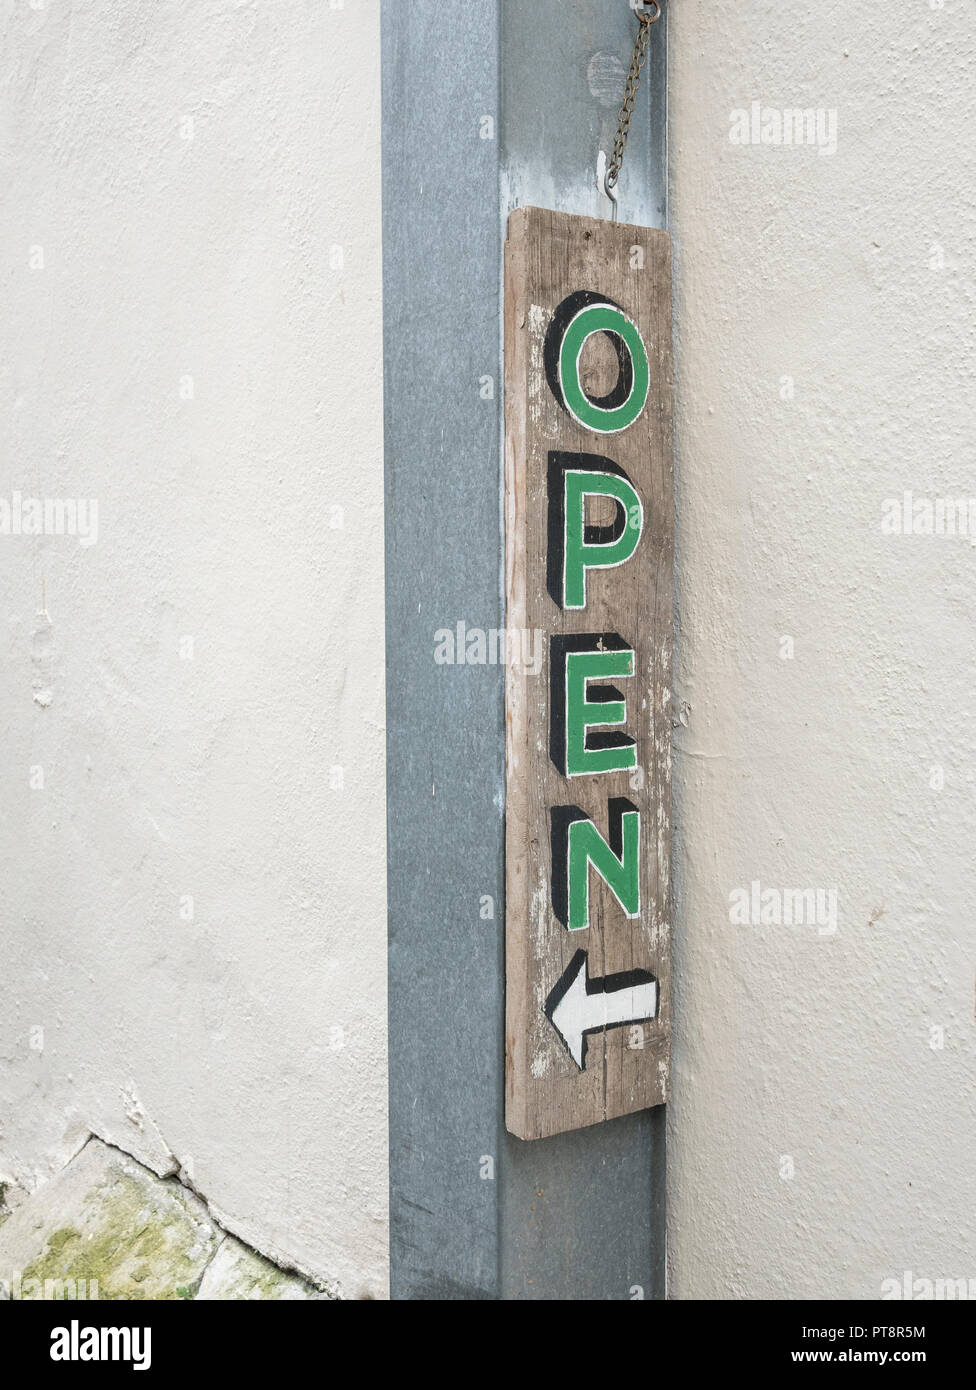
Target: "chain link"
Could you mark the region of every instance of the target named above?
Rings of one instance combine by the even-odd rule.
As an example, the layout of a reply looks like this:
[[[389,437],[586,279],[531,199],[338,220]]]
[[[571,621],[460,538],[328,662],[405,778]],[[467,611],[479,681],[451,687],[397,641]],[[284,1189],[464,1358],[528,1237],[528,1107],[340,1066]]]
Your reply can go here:
[[[645,7],[637,11],[639,27],[625,88],[624,100],[620,110],[612,154],[605,177],[605,186],[608,191],[616,186],[623,161],[629,134],[631,121],[643,69],[646,59],[651,25],[660,18],[661,8],[657,0],[649,0]]]

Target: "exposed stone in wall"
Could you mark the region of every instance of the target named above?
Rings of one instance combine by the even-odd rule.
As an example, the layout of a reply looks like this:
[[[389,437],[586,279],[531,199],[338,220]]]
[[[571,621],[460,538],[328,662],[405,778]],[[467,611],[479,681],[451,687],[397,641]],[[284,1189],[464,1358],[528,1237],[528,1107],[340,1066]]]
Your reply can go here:
[[[16,1299],[127,1300],[325,1299],[338,1297],[335,1290],[318,1287],[275,1265],[219,1227],[203,1200],[174,1178],[161,1178],[121,1151],[94,1137],[59,1174],[30,1197],[8,1184],[0,1195],[0,1297]]]

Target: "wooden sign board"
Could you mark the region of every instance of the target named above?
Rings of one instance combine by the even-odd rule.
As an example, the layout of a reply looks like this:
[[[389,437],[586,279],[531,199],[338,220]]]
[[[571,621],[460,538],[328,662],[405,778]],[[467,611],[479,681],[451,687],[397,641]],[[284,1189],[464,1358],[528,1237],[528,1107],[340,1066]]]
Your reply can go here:
[[[506,454],[506,575],[508,636],[542,634],[542,667],[510,660],[507,673],[506,966],[506,1123],[523,1140],[544,1137],[661,1104],[667,1097],[670,1045],[670,776],[673,523],[671,303],[670,242],[666,232],[521,207],[509,217],[505,264]]]

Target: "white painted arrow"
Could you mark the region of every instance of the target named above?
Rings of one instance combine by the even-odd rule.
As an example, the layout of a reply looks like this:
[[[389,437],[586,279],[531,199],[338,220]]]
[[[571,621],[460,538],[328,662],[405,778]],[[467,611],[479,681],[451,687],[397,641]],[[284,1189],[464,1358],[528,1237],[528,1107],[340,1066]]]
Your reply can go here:
[[[613,976],[591,982],[588,977],[586,951],[579,950],[547,1002],[546,1013],[562,1038],[578,1067],[584,1070],[587,1033],[629,1023],[635,1023],[656,1017],[658,1004],[658,982],[647,972],[637,971],[625,976]]]

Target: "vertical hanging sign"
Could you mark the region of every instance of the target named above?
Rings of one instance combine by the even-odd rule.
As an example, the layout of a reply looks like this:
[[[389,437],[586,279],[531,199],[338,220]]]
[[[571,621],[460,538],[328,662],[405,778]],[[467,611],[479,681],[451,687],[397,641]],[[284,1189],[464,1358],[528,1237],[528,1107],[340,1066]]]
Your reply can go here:
[[[672,644],[673,495],[670,242],[665,232],[523,207],[509,217],[505,264],[506,454],[506,582],[508,639],[529,634],[545,651],[541,668],[512,662],[507,678],[506,954],[506,1123],[522,1139],[540,1138],[660,1104],[666,1099],[670,1048],[670,695]]]

